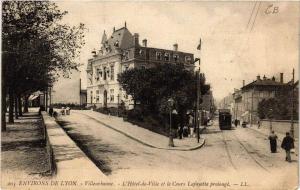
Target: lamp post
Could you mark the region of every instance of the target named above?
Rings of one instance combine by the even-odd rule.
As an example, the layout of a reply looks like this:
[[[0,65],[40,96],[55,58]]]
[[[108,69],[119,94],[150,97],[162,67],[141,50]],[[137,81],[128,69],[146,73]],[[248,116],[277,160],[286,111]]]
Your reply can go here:
[[[199,144],[200,138],[200,131],[201,119],[202,113],[200,109],[200,103],[201,93],[201,89],[200,74],[201,76],[200,69],[200,65],[201,61],[200,58],[196,58],[194,62],[200,61],[199,62],[199,67],[197,71],[196,72],[197,79],[196,83],[197,87],[196,90],[197,88],[197,93],[196,106],[196,110],[195,114],[196,113],[195,117],[196,119],[197,135],[197,141]],[[200,110],[200,115],[199,113]]]
[[[169,145],[170,147],[174,147],[173,137],[172,130],[172,108],[174,104],[174,100],[171,98],[169,98],[168,101],[167,100],[170,109],[169,110],[169,122],[170,126],[169,137]]]
[[[293,68],[292,79],[292,93],[291,100],[292,98],[291,103],[292,108],[291,115],[291,126],[290,133],[291,131],[291,135],[294,139],[294,74],[295,72]]]

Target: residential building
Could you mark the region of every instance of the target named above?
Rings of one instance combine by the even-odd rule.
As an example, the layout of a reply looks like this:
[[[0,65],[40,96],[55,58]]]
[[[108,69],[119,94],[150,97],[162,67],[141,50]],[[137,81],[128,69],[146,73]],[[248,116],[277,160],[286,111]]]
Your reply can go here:
[[[242,91],[239,89],[234,89],[233,97],[234,103],[233,112],[233,116],[232,118],[234,119],[241,120],[240,116],[242,115],[244,111],[242,99]]]
[[[276,77],[268,78],[265,75],[262,79],[259,75],[256,80],[242,87],[241,90],[234,93],[235,104],[235,108],[238,108],[235,118],[251,123],[257,123],[258,119],[259,119],[257,110],[258,110],[258,103],[264,99],[268,99],[288,93],[290,86],[288,83],[283,83],[283,72],[280,75],[280,81],[276,81],[275,78]]]
[[[193,61],[194,59],[193,54],[178,51],[178,44],[173,44],[173,50],[169,50],[150,47],[147,46],[147,40],[144,39],[141,46],[139,42],[139,34],[135,33],[132,35],[125,24],[125,26],[116,30],[114,27],[112,35],[108,37],[104,30],[102,37],[100,50],[91,52],[94,54],[92,58],[88,60],[87,70],[87,106],[106,107],[117,107],[122,102],[124,102],[126,108],[130,110],[133,106],[133,99],[123,91],[117,80],[118,74],[129,69],[142,67],[146,68],[155,66],[159,64],[170,63],[178,64],[180,63],[184,64],[186,69],[193,71],[194,67]]]

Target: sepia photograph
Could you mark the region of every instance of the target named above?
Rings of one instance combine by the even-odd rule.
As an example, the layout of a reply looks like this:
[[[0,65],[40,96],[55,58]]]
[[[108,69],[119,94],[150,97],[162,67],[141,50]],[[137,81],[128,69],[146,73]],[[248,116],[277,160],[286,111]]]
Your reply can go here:
[[[176,1],[156,0],[152,1],[84,0],[45,1],[1,1],[1,182],[1,189],[9,190],[20,189],[69,189],[98,189],[139,189],[234,190],[298,190],[299,180],[299,85],[300,1]]]

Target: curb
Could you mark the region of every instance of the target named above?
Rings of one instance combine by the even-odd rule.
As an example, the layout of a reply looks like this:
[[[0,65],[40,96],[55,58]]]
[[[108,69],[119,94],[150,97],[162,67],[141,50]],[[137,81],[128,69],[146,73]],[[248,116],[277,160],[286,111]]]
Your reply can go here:
[[[94,120],[111,129],[120,133],[133,140],[151,148],[153,148],[165,150],[185,151],[191,151],[196,150],[202,147],[205,143],[205,139],[203,139],[202,143],[199,144],[199,145],[189,148],[178,148],[174,147],[172,148],[158,147],[150,144],[151,143],[144,142],[144,141],[132,136],[129,134],[115,128],[110,125],[107,124],[101,121],[100,120],[90,116],[84,113],[80,113]]]
[[[42,112],[43,122],[44,120],[44,126],[47,133],[47,135],[48,143],[51,148],[49,152],[50,157],[52,164],[53,164],[51,168],[52,172],[52,176],[53,176],[57,177],[58,173],[58,167],[57,162],[58,162],[56,157],[55,148],[53,148],[52,149],[54,140],[49,137],[64,136],[71,144],[71,146],[77,150],[82,156],[79,158],[84,159],[80,161],[86,164],[91,168],[89,169],[97,168],[92,172],[98,176],[105,178],[107,177],[103,172],[86,154],[66,132],[56,121],[57,120],[49,116],[46,112]],[[47,131],[49,130],[55,130],[54,132],[52,131],[52,134]],[[53,146],[62,146],[57,144]],[[81,171],[81,168],[79,166],[79,171]],[[61,167],[61,169],[66,169],[63,167]],[[58,132],[56,131],[59,130]],[[74,169],[73,167],[72,170]]]

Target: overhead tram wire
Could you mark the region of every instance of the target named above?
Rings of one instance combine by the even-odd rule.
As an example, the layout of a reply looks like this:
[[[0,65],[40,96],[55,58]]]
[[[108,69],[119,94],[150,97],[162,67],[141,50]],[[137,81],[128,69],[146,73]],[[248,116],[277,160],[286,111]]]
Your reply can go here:
[[[251,32],[255,24],[258,13],[260,8],[261,2],[259,2],[258,8],[253,22],[250,32]]]
[[[251,23],[252,17],[253,17],[253,13],[256,12],[255,15],[254,19],[252,23],[250,31],[249,30],[248,36],[244,44],[241,46],[240,47],[237,54],[236,53],[236,57],[239,57],[240,58],[243,54],[245,52],[245,48],[246,44],[248,44],[250,36],[250,34],[252,31],[255,25],[256,19],[257,21],[257,17],[261,4],[261,3],[260,1],[257,7],[256,4],[257,6],[257,2],[255,2],[255,3],[252,10],[251,17],[249,19],[248,23],[250,23]],[[246,31],[247,30],[248,30],[248,24],[247,25]],[[258,8],[255,8],[256,7]]]
[[[247,24],[246,29],[248,29],[248,27],[250,23],[250,22],[252,19],[253,14],[257,3],[256,1],[252,9],[252,11]]]
[[[235,59],[236,60],[241,57],[241,51],[245,45],[245,42],[248,43],[249,37],[249,35],[247,40],[243,40],[243,42],[242,42],[237,50],[237,52],[236,52],[234,57],[233,60]],[[249,23],[253,23],[251,22],[253,19],[253,15],[255,14],[253,14],[256,10],[257,1],[255,1],[255,2],[252,9],[250,16],[248,20],[246,28],[246,32],[248,31],[249,25],[249,24],[252,25]],[[241,70],[241,66],[239,63],[238,65]]]

